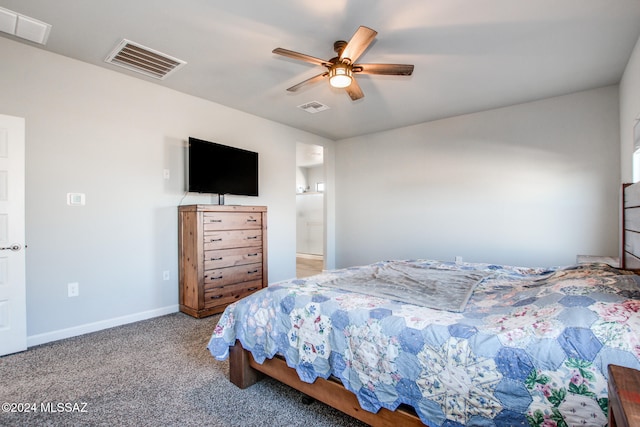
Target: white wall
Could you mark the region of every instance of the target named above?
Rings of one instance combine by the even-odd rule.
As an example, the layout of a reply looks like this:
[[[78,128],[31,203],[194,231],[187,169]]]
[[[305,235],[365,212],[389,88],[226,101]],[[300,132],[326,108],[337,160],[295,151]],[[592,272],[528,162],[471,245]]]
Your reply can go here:
[[[296,192],[316,192],[316,183],[325,183],[324,172],[324,164],[306,167],[296,167]]]
[[[317,165],[319,166],[309,167],[307,176],[308,186],[310,187],[310,191],[316,191],[318,183],[324,183],[325,179],[324,178],[324,165]]]
[[[622,182],[632,182],[633,172],[632,164],[633,154],[633,128],[637,119],[640,119],[640,39],[639,39],[629,60],[619,86],[620,96],[620,126],[621,148],[621,176]]]
[[[324,220],[323,216],[324,212],[324,194],[315,192],[296,194],[297,216],[297,232],[296,247],[297,253],[305,254],[324,255]]]
[[[295,191],[298,193],[304,192],[307,187],[307,183],[308,179],[307,177],[308,173],[308,168],[304,167],[296,167],[296,186]]]
[[[578,254],[617,255],[620,158],[617,85],[605,88],[432,122],[336,142],[336,256],[338,267],[360,264],[382,259],[409,258],[452,260],[459,254],[465,261],[544,266],[572,264]]]
[[[194,195],[184,196],[184,157],[186,139],[192,136],[259,152],[260,170],[260,198],[227,196],[227,204],[268,205],[269,282],[295,277],[295,155],[296,141],[331,147],[332,141],[210,102],[163,88],[157,85],[1,38],[0,113],[26,117],[26,204],[28,332],[31,345],[178,309],[177,208],[179,204],[210,203],[217,198]],[[67,192],[86,193],[86,207],[71,207],[66,205]],[[80,297],[67,298],[67,282],[79,282]],[[162,281],[163,270],[170,270],[171,280]],[[170,169],[171,179],[163,180],[163,169]]]

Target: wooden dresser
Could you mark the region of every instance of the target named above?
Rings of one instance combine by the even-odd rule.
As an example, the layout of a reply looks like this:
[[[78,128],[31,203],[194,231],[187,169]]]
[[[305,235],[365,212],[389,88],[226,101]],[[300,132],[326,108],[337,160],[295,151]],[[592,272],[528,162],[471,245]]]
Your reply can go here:
[[[267,262],[267,208],[263,206],[197,205],[179,206],[179,301],[180,311],[199,318],[222,312],[227,305],[268,285]]]

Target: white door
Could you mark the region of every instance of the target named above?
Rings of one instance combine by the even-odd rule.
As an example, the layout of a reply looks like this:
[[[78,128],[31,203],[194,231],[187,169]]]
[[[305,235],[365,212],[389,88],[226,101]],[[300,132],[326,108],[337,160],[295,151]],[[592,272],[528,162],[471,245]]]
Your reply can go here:
[[[26,316],[25,249],[24,251],[25,233],[25,123],[24,118],[0,115],[0,356],[20,351],[27,350]]]

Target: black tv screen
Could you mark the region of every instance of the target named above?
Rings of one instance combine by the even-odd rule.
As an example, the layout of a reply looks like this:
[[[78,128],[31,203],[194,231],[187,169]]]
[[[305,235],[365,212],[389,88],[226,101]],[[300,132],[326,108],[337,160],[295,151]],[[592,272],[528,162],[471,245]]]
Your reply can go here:
[[[190,137],[188,152],[188,191],[192,192],[254,196],[258,196],[258,153],[202,140]]]

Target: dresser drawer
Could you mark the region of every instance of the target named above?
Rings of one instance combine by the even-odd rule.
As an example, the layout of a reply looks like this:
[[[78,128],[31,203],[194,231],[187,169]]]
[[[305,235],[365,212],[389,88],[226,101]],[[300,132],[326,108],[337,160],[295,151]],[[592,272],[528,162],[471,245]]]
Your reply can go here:
[[[220,268],[243,265],[250,264],[262,261],[262,247],[260,246],[254,247],[229,249],[205,251],[204,256],[204,270],[210,270]]]
[[[260,279],[262,278],[262,262],[251,264],[216,269],[205,271],[204,278],[204,286],[205,292],[217,288],[233,283],[245,282]]]
[[[241,247],[262,246],[262,229],[256,229],[254,230],[242,230],[220,231],[212,231],[204,233],[204,250],[207,251],[220,249],[239,248]]]
[[[262,215],[259,213],[246,213],[224,212],[213,212],[211,213],[204,213],[203,222],[205,231],[218,230],[245,229],[262,229]]]
[[[257,281],[245,282],[205,291],[204,298],[204,304],[206,309],[218,306],[225,306],[238,300],[262,288],[262,280],[255,280]]]

